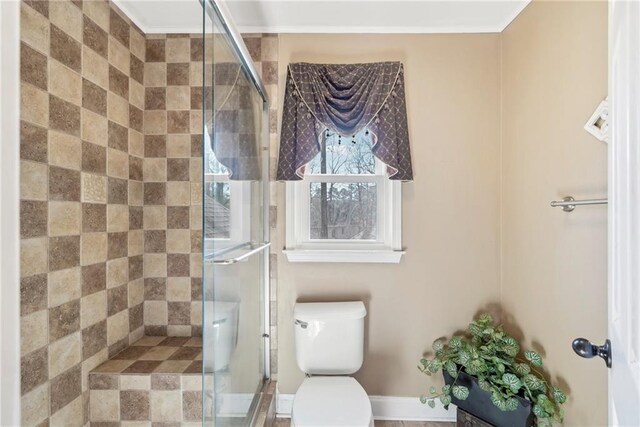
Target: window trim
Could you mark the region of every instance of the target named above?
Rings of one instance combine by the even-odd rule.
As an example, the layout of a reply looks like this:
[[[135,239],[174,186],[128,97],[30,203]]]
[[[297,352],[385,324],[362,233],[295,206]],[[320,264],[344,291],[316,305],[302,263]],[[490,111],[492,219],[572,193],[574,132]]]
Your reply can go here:
[[[286,183],[286,246],[283,251],[290,262],[326,262],[349,263],[399,263],[404,252],[402,248],[401,182],[388,179],[385,175],[377,174],[375,175],[320,175],[306,176],[302,181],[291,181]],[[378,199],[378,213],[383,212],[382,222],[378,214],[378,229],[383,231],[378,236],[377,241],[357,243],[333,240],[322,242],[306,240],[300,237],[309,233],[308,225],[309,209],[309,182],[324,182],[374,182],[379,185],[378,196],[383,195],[381,204]]]

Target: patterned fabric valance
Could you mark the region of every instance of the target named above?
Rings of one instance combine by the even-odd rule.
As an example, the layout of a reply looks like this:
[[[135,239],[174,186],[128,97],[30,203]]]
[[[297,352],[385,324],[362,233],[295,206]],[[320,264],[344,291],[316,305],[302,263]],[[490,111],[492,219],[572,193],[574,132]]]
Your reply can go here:
[[[304,167],[320,152],[321,138],[325,138],[328,130],[349,138],[366,127],[372,140],[372,153],[388,167],[390,179],[408,181],[413,180],[405,102],[403,67],[398,61],[361,64],[324,64],[296,63],[288,65],[277,174],[277,180],[300,180],[304,175]]]
[[[209,90],[205,90],[206,99],[205,114],[206,132],[213,152],[216,158],[228,171],[230,180],[241,181],[259,180],[261,176],[259,118],[261,112],[255,110],[261,106],[252,101],[252,94],[255,90],[243,74],[239,64],[222,62],[213,65],[213,93]]]

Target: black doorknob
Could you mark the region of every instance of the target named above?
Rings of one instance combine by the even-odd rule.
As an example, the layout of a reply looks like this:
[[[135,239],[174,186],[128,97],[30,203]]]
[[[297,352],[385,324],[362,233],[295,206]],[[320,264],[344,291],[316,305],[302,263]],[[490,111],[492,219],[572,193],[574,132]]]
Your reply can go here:
[[[572,347],[575,353],[581,357],[586,358],[592,358],[595,356],[600,356],[605,362],[607,367],[610,368],[612,363],[611,356],[611,344],[608,338],[602,346],[593,345],[590,341],[585,338],[576,338],[572,343]]]

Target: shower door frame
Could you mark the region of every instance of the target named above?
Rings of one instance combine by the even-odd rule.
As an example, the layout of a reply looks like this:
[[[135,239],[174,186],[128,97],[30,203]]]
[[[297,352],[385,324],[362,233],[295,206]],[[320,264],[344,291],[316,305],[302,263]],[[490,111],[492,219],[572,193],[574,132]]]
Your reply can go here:
[[[270,198],[269,185],[269,98],[262,80],[255,67],[240,33],[235,26],[224,3],[219,0],[200,0],[205,12],[204,20],[207,16],[214,24],[217,20],[222,26],[223,33],[227,35],[232,49],[241,66],[245,70],[255,89],[262,99],[261,131],[260,136],[261,140],[262,192],[262,219],[263,223],[262,232],[262,241],[258,244],[266,244],[259,254],[263,257],[263,278],[264,282],[261,288],[262,308],[263,312],[262,327],[263,353],[262,357],[264,370],[262,382],[256,392],[260,394],[259,399],[255,400],[251,406],[251,424],[252,426],[262,399],[262,394],[271,377],[270,360],[270,264],[269,248],[270,246],[269,213]],[[205,252],[207,245],[203,243],[203,269],[205,262]],[[206,40],[205,24],[203,20],[203,36]],[[206,68],[203,66],[203,84],[205,79]],[[203,95],[203,114],[205,109],[205,99]],[[204,214],[203,216],[203,231],[204,229]],[[203,272],[203,281],[206,276]],[[203,375],[207,374],[203,370]]]

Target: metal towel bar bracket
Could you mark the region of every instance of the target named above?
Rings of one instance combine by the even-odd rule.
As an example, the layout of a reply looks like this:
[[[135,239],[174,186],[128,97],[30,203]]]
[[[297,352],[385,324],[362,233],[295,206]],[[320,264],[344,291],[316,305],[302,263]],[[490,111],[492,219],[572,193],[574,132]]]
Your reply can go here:
[[[562,207],[563,211],[568,212],[572,212],[576,206],[582,205],[586,205],[607,204],[609,200],[605,199],[597,199],[575,200],[572,196],[564,197],[562,201],[553,201],[549,204],[553,207]]]

